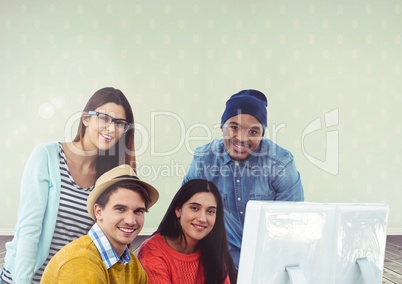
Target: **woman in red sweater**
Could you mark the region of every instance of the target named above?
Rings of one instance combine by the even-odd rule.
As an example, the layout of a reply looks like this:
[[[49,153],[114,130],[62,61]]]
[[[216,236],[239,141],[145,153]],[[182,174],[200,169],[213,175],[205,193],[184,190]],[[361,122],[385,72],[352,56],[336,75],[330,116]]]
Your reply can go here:
[[[194,283],[223,284],[236,283],[237,272],[228,249],[226,233],[224,222],[224,214],[222,201],[219,191],[213,183],[203,179],[194,179],[184,184],[175,195],[167,211],[156,232],[141,245],[137,255],[147,273],[150,284],[159,283],[165,284],[170,283]]]

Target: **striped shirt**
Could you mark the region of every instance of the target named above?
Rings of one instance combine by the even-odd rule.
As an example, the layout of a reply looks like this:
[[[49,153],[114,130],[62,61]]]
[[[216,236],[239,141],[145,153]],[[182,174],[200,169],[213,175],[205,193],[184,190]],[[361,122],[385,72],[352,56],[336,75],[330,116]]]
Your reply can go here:
[[[86,204],[87,198],[93,187],[87,188],[82,188],[75,183],[68,168],[65,155],[60,142],[60,162],[61,184],[61,189],[60,202],[55,229],[50,248],[49,255],[43,265],[36,273],[33,278],[33,283],[39,283],[44,270],[51,258],[64,246],[74,240],[86,234],[94,222],[87,212]]]
[[[98,250],[101,256],[102,260],[106,267],[108,269],[118,262],[121,262],[122,264],[126,264],[131,261],[130,253],[128,247],[125,250],[121,257],[118,255],[111,245],[109,241],[99,226],[95,223],[88,233]]]
[[[61,177],[61,186],[60,201],[54,234],[52,240],[48,257],[40,269],[34,275],[32,283],[39,283],[44,270],[50,260],[63,246],[80,237],[86,234],[94,222],[89,215],[86,208],[87,197],[94,187],[86,188],[82,188],[75,183],[68,168],[65,155],[61,143],[59,143],[59,165]],[[6,283],[11,284],[12,280],[11,273],[3,267],[0,278]]]

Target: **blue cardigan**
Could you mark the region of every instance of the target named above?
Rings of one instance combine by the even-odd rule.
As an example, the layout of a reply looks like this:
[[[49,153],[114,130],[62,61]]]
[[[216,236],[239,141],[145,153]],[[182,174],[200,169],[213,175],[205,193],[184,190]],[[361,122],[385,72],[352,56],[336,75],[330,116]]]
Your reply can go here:
[[[32,152],[27,162],[22,176],[20,196],[20,201],[18,213],[18,220],[14,232],[14,239],[6,244],[7,253],[6,254],[4,267],[11,272],[13,282],[20,283],[30,283],[33,276],[42,265],[48,256],[51,242],[54,232],[59,204],[60,200],[61,182],[59,163],[59,145],[58,142],[44,143],[36,146]]]

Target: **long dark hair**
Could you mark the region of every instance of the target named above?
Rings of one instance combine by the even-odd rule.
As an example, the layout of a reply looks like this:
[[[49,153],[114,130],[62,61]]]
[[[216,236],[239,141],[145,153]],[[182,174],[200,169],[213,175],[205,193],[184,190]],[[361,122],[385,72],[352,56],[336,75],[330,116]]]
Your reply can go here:
[[[107,171],[121,164],[128,164],[136,170],[135,150],[134,143],[134,116],[130,105],[124,94],[118,89],[110,87],[105,87],[95,92],[88,101],[83,110],[85,112],[95,109],[107,103],[114,103],[123,107],[126,114],[126,119],[130,126],[129,130],[124,133],[116,144],[111,148],[105,151],[100,152],[97,158],[96,167],[96,177],[98,177]],[[82,123],[83,115],[81,119],[74,142],[81,142],[85,134],[86,126]]]
[[[217,204],[216,218],[214,227],[208,235],[198,242],[198,246],[201,256],[201,260],[203,264],[205,277],[205,283],[211,284],[216,283],[222,284],[229,274],[231,283],[236,283],[236,269],[232,258],[228,249],[226,231],[224,221],[224,210],[221,196],[218,189],[212,182],[201,179],[195,179],[189,181],[182,186],[175,195],[170,205],[157,230],[154,234],[159,233],[162,235],[175,238],[180,237],[185,239],[185,236],[175,214],[175,210],[180,208],[194,195],[200,192],[211,192],[215,197]]]

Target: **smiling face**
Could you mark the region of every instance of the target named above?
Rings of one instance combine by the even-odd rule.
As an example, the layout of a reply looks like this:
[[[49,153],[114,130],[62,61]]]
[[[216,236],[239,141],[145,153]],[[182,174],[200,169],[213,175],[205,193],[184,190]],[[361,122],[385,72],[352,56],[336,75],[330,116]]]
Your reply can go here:
[[[86,150],[90,150],[105,151],[109,149],[114,146],[123,134],[125,132],[118,127],[117,128],[115,123],[111,123],[107,125],[102,121],[101,121],[99,117],[95,115],[85,115],[83,122],[86,127],[84,136],[83,140],[83,144]],[[126,120],[126,114],[123,106],[112,103],[107,103],[93,110],[95,111],[106,114],[114,118]]]
[[[200,192],[193,195],[188,201],[184,203],[182,207],[175,210],[176,215],[180,220],[180,224],[187,241],[190,246],[196,246],[197,243],[211,232],[215,224],[217,208],[217,204],[216,200],[214,196],[211,192]]]
[[[119,256],[123,253],[125,249],[134,239],[138,235],[142,228],[144,223],[144,217],[146,210],[144,198],[140,194],[135,191],[120,187],[119,187],[111,193],[108,200],[103,209],[99,204],[95,203],[94,208],[94,213],[97,219],[97,223],[102,230],[116,252]]]
[[[240,114],[230,118],[226,121],[222,127],[223,137],[223,142],[225,146],[226,151],[233,160],[240,161],[244,160],[250,156],[257,148],[262,138],[263,128],[260,122],[253,116],[246,114]]]

